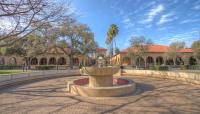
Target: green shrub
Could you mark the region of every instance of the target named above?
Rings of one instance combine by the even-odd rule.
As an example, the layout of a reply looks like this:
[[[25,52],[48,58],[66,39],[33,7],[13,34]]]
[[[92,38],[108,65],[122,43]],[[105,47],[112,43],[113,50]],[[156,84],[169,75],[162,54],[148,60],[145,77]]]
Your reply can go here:
[[[149,65],[149,70],[156,70],[156,69],[155,65],[151,65],[150,67]]]
[[[170,69],[168,68],[170,67],[166,66],[161,65],[163,66],[157,65],[151,65],[153,66],[149,66],[149,70],[155,70],[162,71],[166,71]]]
[[[169,69],[169,67],[167,66],[159,66],[158,65],[157,70],[162,71],[168,71]]]
[[[38,70],[51,70],[56,68],[56,66],[49,66],[45,65],[41,65],[39,66],[35,66],[35,69]]]
[[[185,70],[189,69],[190,66],[188,65],[182,65],[180,66],[181,70]]]
[[[200,65],[193,65],[189,66],[189,69],[196,70],[200,70]]]
[[[2,70],[13,69],[22,69],[22,66],[20,65],[0,65],[0,69]]]

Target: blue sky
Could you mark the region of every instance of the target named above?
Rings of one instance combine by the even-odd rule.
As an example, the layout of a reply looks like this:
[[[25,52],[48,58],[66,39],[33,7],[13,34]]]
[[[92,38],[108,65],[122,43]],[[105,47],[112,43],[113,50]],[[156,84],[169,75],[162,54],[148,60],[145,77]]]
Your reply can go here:
[[[106,37],[106,33],[109,27],[112,23],[117,24],[119,28],[119,35],[116,37],[117,45],[120,49],[128,48],[129,44],[129,40],[131,36],[144,36],[151,39],[156,44],[162,44],[167,45],[174,41],[185,41],[188,47],[190,46],[193,41],[199,39],[200,25],[200,0],[73,0],[72,3],[73,7],[77,14],[77,19],[82,23],[88,24],[91,29],[94,33],[96,41],[100,44],[101,47],[106,47],[105,43]]]

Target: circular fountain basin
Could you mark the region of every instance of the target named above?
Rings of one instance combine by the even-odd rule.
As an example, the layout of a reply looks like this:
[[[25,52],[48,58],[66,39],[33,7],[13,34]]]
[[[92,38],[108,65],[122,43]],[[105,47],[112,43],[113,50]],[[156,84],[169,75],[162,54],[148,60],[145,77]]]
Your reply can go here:
[[[99,67],[101,68],[97,67],[84,67],[83,66],[82,71],[85,73],[89,75],[89,87],[108,87],[113,86],[113,74],[117,73],[119,71],[119,67]]]
[[[126,95],[134,92],[136,88],[136,84],[131,80],[123,78],[116,78],[112,79],[112,85],[114,86],[106,87],[90,87],[89,84],[89,78],[85,78],[83,79],[79,79],[75,80],[70,84],[68,85],[69,91],[70,92],[76,95],[88,97],[113,97]]]

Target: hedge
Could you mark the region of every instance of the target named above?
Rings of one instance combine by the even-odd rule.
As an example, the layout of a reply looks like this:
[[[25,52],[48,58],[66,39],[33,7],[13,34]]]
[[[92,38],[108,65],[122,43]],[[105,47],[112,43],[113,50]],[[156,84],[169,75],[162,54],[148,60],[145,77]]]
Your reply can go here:
[[[49,66],[45,65],[41,65],[39,66],[35,66],[35,69],[38,70],[51,70],[56,68],[56,66]]]
[[[168,66],[160,65],[162,66],[158,65],[153,65],[149,67],[149,70],[155,70],[164,71],[168,71],[169,69],[169,67]]]
[[[0,65],[0,70],[15,69],[22,69],[22,66],[20,65]]]
[[[190,66],[188,65],[181,65],[180,68],[181,70],[185,70],[189,69]]]

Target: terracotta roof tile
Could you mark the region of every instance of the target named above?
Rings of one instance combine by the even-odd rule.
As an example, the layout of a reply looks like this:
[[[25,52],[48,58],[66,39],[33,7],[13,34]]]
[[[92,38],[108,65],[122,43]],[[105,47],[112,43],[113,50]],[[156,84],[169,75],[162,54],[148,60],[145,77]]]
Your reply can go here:
[[[169,51],[169,46],[161,45],[149,45],[146,52],[151,53],[165,53]],[[178,52],[187,53],[192,53],[193,52],[191,48],[185,48],[183,49],[182,49]],[[123,49],[122,53],[128,53],[128,51],[129,49],[133,50],[130,48],[128,48],[124,50]]]
[[[187,53],[192,53],[194,51],[190,48],[184,48],[186,49],[182,49],[178,52]]]
[[[106,51],[107,49],[100,47],[95,49],[97,50],[95,51]]]
[[[159,53],[168,52],[169,48],[168,46],[160,45],[149,45],[147,49],[147,52],[155,53]]]

